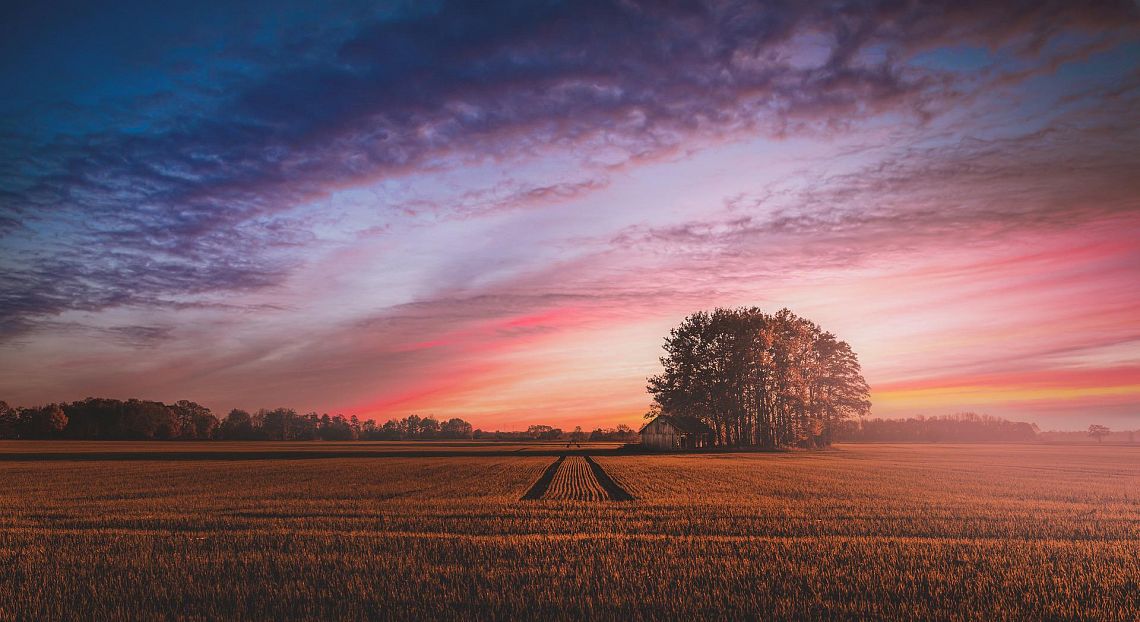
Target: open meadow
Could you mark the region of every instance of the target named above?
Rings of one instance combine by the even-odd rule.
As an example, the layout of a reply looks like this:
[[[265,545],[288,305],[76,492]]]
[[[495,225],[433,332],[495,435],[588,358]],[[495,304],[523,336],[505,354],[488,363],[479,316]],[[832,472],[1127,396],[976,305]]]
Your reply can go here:
[[[111,443],[0,442],[0,620],[115,619],[544,618],[682,618],[1093,619],[1130,621],[1140,618],[1140,447],[1012,445],[844,445],[828,451],[643,455],[601,444],[568,450],[559,444],[431,443]]]

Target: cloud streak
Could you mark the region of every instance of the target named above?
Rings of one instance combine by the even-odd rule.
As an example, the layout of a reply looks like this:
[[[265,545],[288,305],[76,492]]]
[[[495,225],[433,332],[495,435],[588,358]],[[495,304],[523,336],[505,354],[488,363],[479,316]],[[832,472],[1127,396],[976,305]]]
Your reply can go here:
[[[1049,45],[1056,22],[1078,29],[1098,29],[1135,16],[1128,5],[1043,3],[1016,10],[990,3],[902,6],[893,3],[849,5],[710,3],[483,3],[447,2],[366,21],[352,31],[336,31],[328,41],[282,39],[295,58],[240,58],[252,69],[208,112],[158,114],[146,99],[132,113],[161,129],[143,133],[108,130],[54,138],[11,136],[19,173],[0,188],[0,207],[7,227],[4,325],[11,333],[36,316],[159,299],[188,291],[242,289],[276,284],[292,264],[279,247],[303,242],[304,235],[278,214],[338,187],[472,157],[510,160],[554,146],[586,152],[608,148],[619,161],[652,156],[692,140],[755,131],[786,133],[798,125],[846,123],[886,110],[927,110],[945,91],[938,74],[906,64],[907,57],[940,41],[972,41],[1025,54]],[[30,241],[41,243],[63,232],[62,249],[27,251]],[[824,53],[804,53],[809,41]],[[555,194],[582,188],[551,186]],[[227,54],[253,53],[232,45]],[[877,60],[864,53],[881,48]]]

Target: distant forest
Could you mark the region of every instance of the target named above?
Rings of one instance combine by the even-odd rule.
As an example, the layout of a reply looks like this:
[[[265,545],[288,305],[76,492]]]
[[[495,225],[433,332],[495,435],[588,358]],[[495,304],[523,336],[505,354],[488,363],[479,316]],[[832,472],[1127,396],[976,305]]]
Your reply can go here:
[[[28,408],[12,407],[0,400],[0,439],[151,440],[329,440],[453,440],[607,442],[637,443],[639,438],[637,431],[625,425],[584,431],[580,426],[569,432],[549,425],[531,425],[524,431],[483,431],[459,418],[445,420],[411,415],[379,425],[370,420],[316,413],[298,414],[295,410],[283,408],[250,412],[234,409],[220,420],[208,409],[196,403],[184,400],[169,404],[154,401],[90,398],[80,401]],[[1035,424],[970,413],[943,416],[884,419],[845,420],[835,423],[831,438],[837,442],[977,442],[998,441],[1087,442],[1134,443],[1140,436],[1140,431],[1113,431],[1103,426],[1090,426],[1103,431],[1103,436],[1084,431],[1040,432]]]
[[[636,432],[624,425],[608,429],[598,428],[588,433],[579,428],[569,433],[551,426],[533,425],[524,432],[490,432],[474,429],[466,420],[455,418],[441,421],[431,416],[410,415],[401,419],[392,419],[380,426],[371,420],[316,413],[299,414],[293,409],[281,408],[251,412],[235,409],[219,420],[209,409],[194,402],[184,400],[169,404],[154,401],[90,398],[80,401],[28,408],[15,408],[0,400],[0,439],[164,440],[253,440],[300,441],[477,439],[515,441],[538,440],[607,441],[631,442],[637,438]]]
[[[869,419],[858,421],[844,421],[836,427],[836,440],[840,442],[932,442],[1031,441],[1037,438],[1039,431],[1035,423],[1017,422],[991,416],[972,413],[962,413],[953,415],[928,417],[919,416],[905,419]]]

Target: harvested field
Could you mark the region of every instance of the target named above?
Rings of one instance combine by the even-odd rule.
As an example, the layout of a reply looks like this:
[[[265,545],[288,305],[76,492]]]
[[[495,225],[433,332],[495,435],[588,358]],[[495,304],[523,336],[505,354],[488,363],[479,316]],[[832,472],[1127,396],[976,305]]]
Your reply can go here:
[[[585,458],[581,456],[570,456],[563,461],[555,476],[551,485],[543,498],[553,500],[600,501],[609,499],[608,493],[598,482]]]
[[[411,456],[357,454],[339,458],[177,459],[168,455],[181,444],[137,443],[129,452],[155,451],[152,460],[3,459],[0,470],[0,620],[117,619],[568,618],[971,619],[1140,620],[1140,447],[858,445],[820,452],[683,455],[593,455],[606,474],[637,498],[628,502],[520,502],[558,455],[431,454],[428,443]],[[82,452],[84,443],[58,443],[60,456]],[[571,454],[579,482],[589,462]]]
[[[606,472],[600,464],[587,455],[583,458],[589,465],[591,471],[597,482],[607,493],[610,500],[619,501],[626,501],[633,500],[634,497]]]

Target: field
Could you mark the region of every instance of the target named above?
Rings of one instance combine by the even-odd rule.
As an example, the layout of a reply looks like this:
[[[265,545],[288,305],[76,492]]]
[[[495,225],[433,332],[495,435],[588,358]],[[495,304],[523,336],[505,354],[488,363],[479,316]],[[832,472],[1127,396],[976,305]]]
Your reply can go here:
[[[42,443],[0,442],[0,620],[112,619],[547,618],[699,618],[1078,619],[1137,620],[1140,611],[1140,447],[1009,445],[848,445],[820,452],[665,455],[624,454],[605,444],[567,451],[563,446],[462,443]]]

